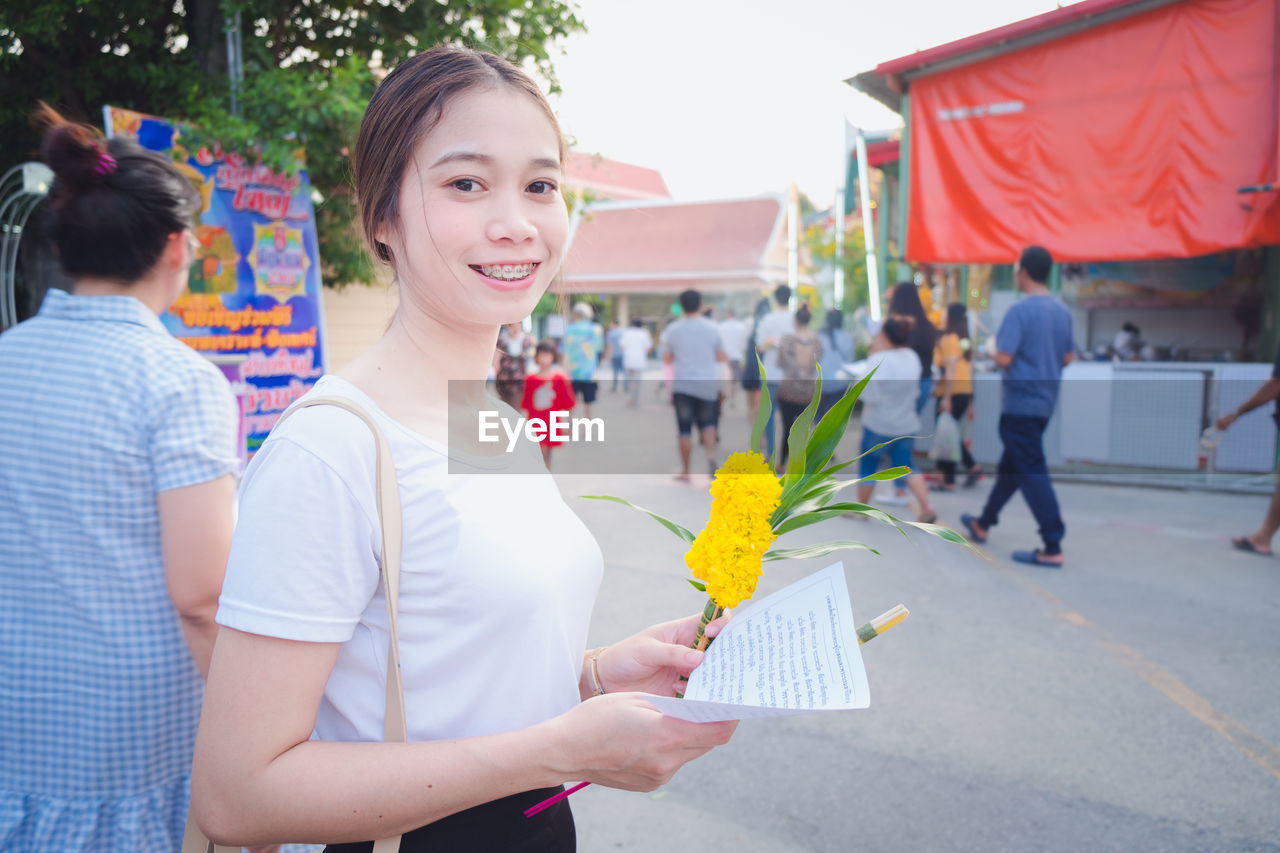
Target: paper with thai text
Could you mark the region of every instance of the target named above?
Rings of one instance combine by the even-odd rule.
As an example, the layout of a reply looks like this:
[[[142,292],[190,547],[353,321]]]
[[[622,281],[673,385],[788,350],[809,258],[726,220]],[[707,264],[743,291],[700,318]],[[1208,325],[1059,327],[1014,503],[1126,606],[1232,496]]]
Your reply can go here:
[[[869,707],[869,688],[858,642],[842,565],[837,562],[764,598],[751,602],[737,610],[726,627],[708,648],[703,661],[690,677],[684,698],[650,696],[649,701],[665,715],[696,722],[747,719]]]

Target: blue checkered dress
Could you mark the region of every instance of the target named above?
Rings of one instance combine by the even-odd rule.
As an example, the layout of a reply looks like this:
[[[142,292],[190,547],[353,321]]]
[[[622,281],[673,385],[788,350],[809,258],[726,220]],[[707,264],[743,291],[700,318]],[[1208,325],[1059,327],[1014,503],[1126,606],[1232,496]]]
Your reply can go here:
[[[237,471],[235,403],[222,371],[173,338],[143,303],[126,296],[79,297],[50,290],[38,315],[0,336],[0,851],[176,851],[180,847],[189,791],[189,768],[202,687],[165,587],[156,493],[203,482]]]

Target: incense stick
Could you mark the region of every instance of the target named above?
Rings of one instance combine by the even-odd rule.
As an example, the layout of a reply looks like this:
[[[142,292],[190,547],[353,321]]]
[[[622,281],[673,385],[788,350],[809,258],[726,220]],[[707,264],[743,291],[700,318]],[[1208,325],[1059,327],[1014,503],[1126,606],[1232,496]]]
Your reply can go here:
[[[860,646],[900,623],[910,614],[904,605],[900,604],[856,629]],[[551,806],[590,784],[590,782],[581,782],[523,811],[526,817],[531,817]]]

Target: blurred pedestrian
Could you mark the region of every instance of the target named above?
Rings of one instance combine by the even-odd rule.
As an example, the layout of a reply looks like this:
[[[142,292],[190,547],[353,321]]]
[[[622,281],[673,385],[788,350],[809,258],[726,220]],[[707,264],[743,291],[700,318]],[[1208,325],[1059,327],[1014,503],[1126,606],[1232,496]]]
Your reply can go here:
[[[972,373],[972,350],[965,305],[953,302],[948,308],[945,328],[939,338],[933,361],[942,375],[937,387],[937,410],[939,419],[944,413],[950,414],[958,426],[962,425],[968,413],[973,394]],[[979,470],[963,438],[960,442],[960,463],[965,467],[965,487],[973,486],[977,481]],[[938,460],[937,467],[943,478],[940,491],[954,491],[956,482],[957,460]]]
[[[621,379],[624,392],[627,388],[625,370],[620,345],[624,330],[616,318],[611,321],[609,330],[605,335],[605,355],[609,359],[612,370],[612,378],[611,393],[617,393]]]
[[[1280,351],[1278,351],[1271,376],[1242,404],[1233,412],[1221,416],[1215,423],[1218,430],[1226,430],[1245,414],[1276,401],[1276,409],[1272,417],[1280,428]],[[1236,549],[1265,556],[1271,556],[1273,552],[1271,543],[1280,525],[1280,478],[1260,527],[1251,534],[1233,538],[1231,543]]]
[[[539,342],[535,349],[536,372],[526,377],[521,407],[530,421],[537,419],[550,427],[554,413],[561,413],[568,419],[576,402],[571,382],[559,368],[556,361],[556,350],[554,342],[548,340]],[[548,428],[539,442],[544,463],[550,469],[551,451],[565,442],[555,437],[553,429]]]
[[[794,316],[794,331],[782,337],[778,346],[778,363],[781,374],[778,389],[778,404],[781,415],[783,430],[781,438],[782,445],[779,451],[779,472],[785,469],[789,455],[789,435],[795,421],[812,400],[817,378],[817,366],[823,355],[823,346],[817,335],[810,329],[811,313],[807,304],[802,304]]]
[[[819,421],[835,404],[848,389],[849,381],[842,369],[844,365],[853,361],[855,352],[853,338],[844,328],[843,312],[833,308],[826,313],[824,326],[818,333],[822,346],[822,355],[820,363],[822,370],[822,392],[819,408],[815,417],[815,422]]]
[[[648,362],[648,358],[653,349],[653,339],[640,317],[632,318],[631,325],[623,334],[619,346],[623,359],[626,372],[630,407],[638,407],[642,384],[642,378]]]
[[[0,335],[0,423],[9,451],[0,455],[0,847],[9,853],[85,850],[178,851],[187,815],[189,772],[202,690],[217,627],[213,621],[231,536],[239,415],[230,387],[219,368],[171,336],[158,317],[184,292],[196,247],[192,226],[202,201],[170,159],[120,137],[103,142],[92,128],[65,122],[42,105],[42,158],[54,172],[45,222],[60,265],[72,282],[71,293],[50,288],[37,315]]]
[[[920,364],[919,390],[915,406],[918,415],[922,413],[932,392],[934,381],[932,372],[937,331],[925,312],[920,296],[918,285],[910,280],[897,283],[891,293],[888,315],[912,318],[911,335],[908,345],[917,354]],[[901,482],[896,482],[894,490],[894,499],[885,502],[906,504],[905,485]]]
[[[728,386],[726,392],[726,403],[732,406],[736,397],[742,378],[743,355],[748,333],[747,325],[737,316],[734,308],[730,307],[726,309],[726,316],[718,325],[727,358],[728,378]]]
[[[585,417],[591,417],[591,407],[596,400],[598,385],[595,379],[596,371],[603,354],[604,338],[601,326],[593,320],[594,313],[592,307],[583,301],[573,305],[572,314],[573,321],[566,327],[563,354],[576,399],[582,403]]]
[[[757,329],[757,350],[762,356],[765,383],[768,391],[770,408],[763,436],[765,457],[771,459],[776,451],[775,432],[775,415],[778,411],[777,392],[780,380],[778,360],[778,345],[783,337],[793,332],[795,328],[794,318],[789,308],[791,289],[786,285],[778,285],[774,292],[774,309],[759,322]]]
[[[679,297],[684,316],[666,329],[663,344],[663,361],[673,367],[672,401],[675,409],[681,470],[676,476],[677,481],[690,482],[693,429],[696,424],[706,453],[710,472],[714,474],[716,468],[717,436],[722,391],[721,364],[727,359],[716,325],[698,313],[702,298],[697,290],[682,291]]]
[[[763,385],[760,370],[760,364],[757,344],[759,324],[769,312],[771,301],[767,298],[761,298],[756,305],[747,339],[744,345],[741,366],[741,384],[747,399],[747,409],[746,413],[748,424],[754,425],[760,403],[761,391]]]
[[[654,626],[601,649],[584,649],[603,560],[597,543],[563,500],[529,443],[485,445],[473,428],[448,429],[459,407],[480,413],[488,403],[477,389],[490,361],[500,325],[528,316],[558,272],[569,230],[562,192],[564,145],[553,113],[537,83],[504,59],[464,48],[436,47],[405,60],[379,83],[360,126],[351,164],[365,237],[390,270],[402,296],[385,335],[336,374],[321,377],[312,396],[336,396],[362,408],[378,426],[393,457],[403,533],[396,595],[402,620],[391,635],[383,581],[374,435],[355,415],[329,404],[299,409],[272,431],[246,472],[218,618],[221,625],[202,713],[192,783],[196,821],[220,844],[242,844],[296,838],[329,840],[332,851],[370,851],[376,839],[400,838],[400,851],[573,850],[572,810],[564,799],[528,819],[523,812],[576,779],[631,790],[652,790],[732,733],[733,723],[697,724],[662,716],[639,693],[670,694],[703,656],[690,648],[698,616]],[[388,650],[395,635],[405,702],[388,701]],[[384,743],[384,726],[402,707],[407,742]]]
[[[876,369],[860,398],[862,409],[862,434],[859,478],[865,479],[876,473],[883,458],[887,456],[890,468],[911,468],[914,436],[920,429],[920,416],[916,409],[916,392],[918,388],[918,357],[909,345],[912,318],[894,314],[884,320],[870,348],[868,358],[846,367],[846,372],[857,380]],[[902,480],[918,501],[918,522],[935,523],[938,517],[929,499],[928,489],[921,475],[912,470],[907,475],[896,478],[894,482]],[[876,485],[873,481],[857,485],[858,501],[865,504],[871,500]]]
[[[499,335],[496,352],[495,377],[495,390],[499,397],[513,409],[520,410],[523,397],[529,351],[535,343],[533,337],[524,331],[521,323],[511,323],[502,327]]]
[[[1016,491],[1021,491],[1038,525],[1043,548],[1012,552],[1014,561],[1050,568],[1059,568],[1065,563],[1060,544],[1066,532],[1043,450],[1043,435],[1057,402],[1062,370],[1075,357],[1071,313],[1049,290],[1046,283],[1053,263],[1050,253],[1040,245],[1024,248],[1014,272],[1022,298],[1008,310],[997,333],[995,363],[1002,372],[1002,410],[998,429],[1004,449],[997,470],[997,478],[980,517],[964,514],[960,518],[973,542],[986,543],[990,528],[997,525],[1000,511]]]

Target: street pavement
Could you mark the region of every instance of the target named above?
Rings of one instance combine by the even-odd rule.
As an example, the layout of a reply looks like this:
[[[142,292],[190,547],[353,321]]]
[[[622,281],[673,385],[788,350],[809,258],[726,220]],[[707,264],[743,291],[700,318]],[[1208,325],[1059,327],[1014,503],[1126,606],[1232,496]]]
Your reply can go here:
[[[1012,564],[1010,550],[1037,546],[1034,522],[1020,497],[1014,497],[985,547],[970,550],[909,528],[906,535],[881,523],[841,517],[789,534],[778,542],[783,547],[834,538],[857,538],[880,552],[846,551],[819,559],[767,564],[756,594],[765,595],[838,559],[844,564],[855,620],[865,621],[901,602],[912,612],[906,621],[862,648],[872,694],[870,709],[743,722],[730,743],[688,765],[656,793],[635,793],[590,786],[572,796],[582,851],[730,850],[763,853],[814,851],[1280,851],[1280,561],[1231,550],[1228,538],[1254,530],[1267,507],[1267,496],[1072,482],[1057,485],[1067,527],[1064,570]],[[644,447],[613,447],[607,465],[581,445],[558,449],[551,465],[566,499],[599,540],[606,566],[588,643],[605,645],[642,627],[701,609],[703,598],[687,584],[682,542],[646,517],[619,505],[581,499],[587,493],[617,494],[699,530],[710,506],[706,472],[687,485],[675,482],[675,421],[662,394],[647,387],[637,410],[604,384],[593,413],[606,423],[607,436],[644,436]],[[991,480],[935,499],[941,522],[957,528],[960,512],[979,512]],[[726,450],[746,448],[747,426],[741,398],[725,412]],[[853,456],[858,429],[856,421],[837,455]],[[894,515],[911,518],[909,508],[886,507]],[[696,447],[694,471],[707,466]]]

